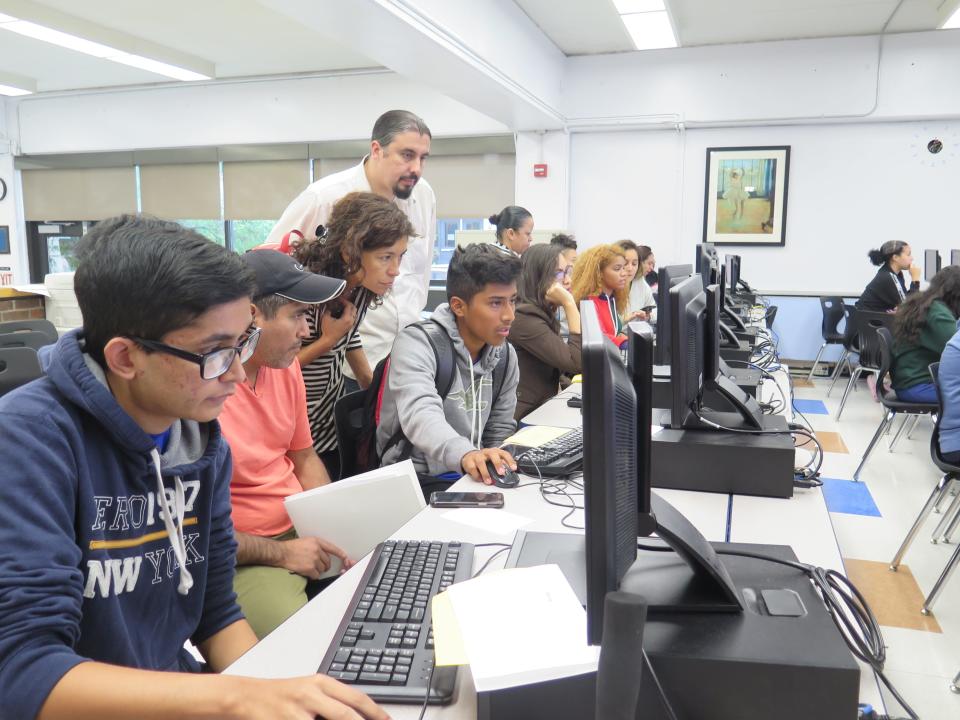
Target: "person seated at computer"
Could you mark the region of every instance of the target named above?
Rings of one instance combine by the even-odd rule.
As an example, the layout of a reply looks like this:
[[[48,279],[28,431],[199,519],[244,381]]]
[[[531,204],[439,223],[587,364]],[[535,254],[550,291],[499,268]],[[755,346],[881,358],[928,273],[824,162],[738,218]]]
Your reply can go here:
[[[627,278],[625,269],[626,261],[624,252],[618,245],[599,245],[591,248],[581,254],[574,267],[571,292],[578,304],[586,298],[595,303],[603,333],[619,346],[626,342],[626,336],[623,332],[623,314],[628,306],[628,298],[626,286]]]
[[[313,447],[307,411],[305,387],[297,357],[302,339],[308,336],[307,316],[318,304],[330,302],[342,292],[346,283],[309,272],[293,258],[276,250],[264,249],[244,253],[242,260],[255,273],[257,285],[252,304],[253,324],[259,329],[259,341],[252,356],[243,363],[245,380],[237,384],[235,394],[228,398],[220,417],[221,429],[232,450],[233,462],[230,490],[233,524],[238,545],[234,589],[243,612],[258,638],[262,639],[307,602],[307,579],[316,579],[331,566],[331,556],[339,557],[347,569],[352,563],[341,548],[319,537],[298,537],[283,504],[287,496],[329,483],[329,475]]]
[[[372,378],[372,370],[364,354],[358,328],[367,310],[381,301],[399,275],[401,260],[406,250],[409,236],[415,235],[415,230],[404,212],[394,203],[373,193],[354,192],[346,195],[334,205],[324,236],[300,243],[294,249],[293,256],[310,271],[329,277],[346,280],[346,289],[338,299],[325,306],[317,306],[306,316],[310,332],[303,342],[303,347],[298,356],[307,390],[307,407],[314,447],[334,481],[340,478],[340,465],[333,414],[334,403],[343,395],[343,363],[348,361],[362,389],[367,388]]]
[[[526,209],[519,206],[507,206],[498,213],[491,215],[487,220],[496,227],[496,235],[497,245],[519,258],[531,245],[534,225],[532,214]]]
[[[258,642],[235,600],[232,584],[236,552],[229,500],[230,452],[215,419],[244,376],[241,364],[255,349],[258,335],[249,330],[253,279],[238,256],[177,223],[125,215],[100,221],[78,244],[75,288],[84,328],[64,334],[45,358],[47,375],[0,398],[0,684],[3,718],[54,720],[84,718],[177,718],[354,717],[353,708],[369,719],[388,720],[368,698],[327,676],[266,680],[219,674]],[[208,664],[206,673],[184,645],[190,639]]]
[[[658,274],[656,268],[656,262],[654,254],[651,249],[651,254],[643,264],[642,272],[645,280],[653,293],[656,294],[658,282]]]
[[[957,319],[960,314],[960,267],[948,266],[937,273],[925,291],[911,295],[902,303],[897,311],[893,327],[894,344],[893,353],[892,385],[899,399],[908,402],[936,403],[936,391],[928,370],[930,364],[939,360],[947,344],[956,332]]]
[[[857,309],[879,312],[893,312],[908,295],[918,290],[921,271],[913,262],[910,245],[903,241],[893,240],[885,242],[879,249],[870,250],[868,256],[872,264],[879,267],[878,272],[866,287],[856,304]],[[908,269],[911,277],[911,283],[908,288],[901,274]]]
[[[581,330],[579,309],[570,291],[572,269],[558,245],[544,244],[531,247],[523,256],[515,319],[508,338],[516,351],[520,371],[515,418],[519,420],[558,393],[561,374],[575,375],[581,371]],[[559,332],[559,323],[556,316],[558,308],[562,308],[569,323],[569,340],[565,342]]]
[[[571,268],[575,264],[577,257],[578,245],[573,234],[561,233],[557,233],[552,236],[549,243],[555,245],[561,248],[561,253]]]
[[[943,407],[943,412],[940,420],[939,443],[941,453],[949,463],[960,465],[960,323],[958,323],[954,333],[945,346],[940,359],[938,378]]]
[[[446,284],[448,302],[437,307],[431,318],[449,338],[456,363],[450,390],[441,398],[437,388],[438,358],[425,331],[413,324],[400,332],[393,346],[376,435],[377,451],[384,466],[410,456],[420,477],[424,493],[445,487],[465,473],[487,484],[492,482],[486,463],[491,460],[498,473],[517,469],[513,456],[497,447],[516,430],[515,413],[519,373],[515,350],[506,341],[514,320],[520,260],[492,245],[480,243],[456,249],[449,265]],[[495,389],[498,365],[506,352],[499,390]]]
[[[638,245],[631,240],[625,239],[614,243],[624,252],[628,294],[628,305],[624,315],[626,322],[634,320],[652,321],[656,308],[656,303],[653,293],[645,279],[647,262],[652,255],[651,249],[647,246]]]

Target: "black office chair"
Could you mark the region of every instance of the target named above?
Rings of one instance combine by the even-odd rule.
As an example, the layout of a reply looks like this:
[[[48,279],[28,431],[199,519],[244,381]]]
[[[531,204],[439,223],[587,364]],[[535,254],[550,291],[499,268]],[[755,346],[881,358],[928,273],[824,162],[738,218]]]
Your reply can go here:
[[[821,357],[828,345],[842,345],[845,335],[839,331],[839,325],[845,316],[843,299],[839,297],[819,297],[822,313],[822,325],[821,330],[823,341],[808,375],[808,380],[812,380]]]
[[[889,566],[890,570],[896,571],[922,525],[933,511],[948,497],[952,485],[960,479],[960,465],[952,464],[945,459],[941,451],[939,441],[941,424],[943,416],[943,402],[939,382],[939,362],[930,365],[929,370],[935,386],[938,400],[935,423],[930,442],[930,455],[933,462],[943,474],[909,530]],[[952,504],[934,534],[935,540],[941,526],[952,517]],[[960,503],[960,493],[954,499],[954,505]]]
[[[853,371],[851,356],[859,353],[859,340],[856,329],[857,310],[854,304],[843,303],[843,310],[845,321],[845,328],[842,342],[843,350],[835,366],[831,379],[831,383],[826,396],[829,397],[845,365],[851,375]]]
[[[336,401],[334,407],[334,419],[339,452],[341,472],[340,478],[347,478],[370,469],[357,467],[357,444],[363,425],[363,414],[366,391],[360,390],[345,395]]]
[[[50,344],[58,342],[58,334],[55,326],[49,320],[43,319],[35,319],[33,320],[24,320],[0,322],[0,334],[16,332],[29,331],[39,332],[44,334],[49,338]]]
[[[52,344],[57,341],[50,339],[46,333],[35,331],[20,331],[0,334],[0,348],[12,348],[16,347],[33,349],[34,351],[38,350],[42,347]]]
[[[856,387],[856,383],[863,373],[869,373],[878,374],[880,365],[880,342],[876,332],[880,328],[892,329],[894,316],[892,314],[858,310],[855,319],[859,350],[859,359],[857,367],[853,369],[844,391],[838,411],[837,420],[839,420],[850,392]],[[878,382],[878,396],[880,395]]]
[[[883,435],[891,426],[898,415],[904,415],[903,423],[890,444],[889,449],[892,451],[912,416],[928,415],[938,413],[940,407],[935,403],[921,403],[898,400],[895,391],[884,389],[884,381],[891,368],[893,339],[889,330],[884,327],[875,327],[873,335],[876,339],[879,362],[876,372],[878,398],[885,410],[884,416],[853,475],[853,481],[859,481],[859,476],[869,457]]]
[[[43,375],[38,356],[36,350],[26,347],[9,347],[0,349],[0,396]]]
[[[772,305],[767,307],[765,313],[764,317],[765,325],[768,330],[772,328],[778,311],[778,306]]]

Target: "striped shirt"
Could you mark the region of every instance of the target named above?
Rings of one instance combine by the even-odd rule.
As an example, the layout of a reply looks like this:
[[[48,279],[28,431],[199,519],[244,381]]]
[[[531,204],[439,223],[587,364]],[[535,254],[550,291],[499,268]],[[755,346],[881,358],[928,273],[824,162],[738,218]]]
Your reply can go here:
[[[334,404],[343,393],[343,368],[347,352],[363,348],[358,328],[368,308],[377,295],[362,286],[354,290],[351,300],[358,310],[352,328],[329,351],[301,368],[306,389],[307,408],[314,448],[319,454],[337,448],[336,431],[334,421]],[[318,307],[306,317],[311,334],[303,341],[304,348],[321,338],[321,318],[325,309]]]

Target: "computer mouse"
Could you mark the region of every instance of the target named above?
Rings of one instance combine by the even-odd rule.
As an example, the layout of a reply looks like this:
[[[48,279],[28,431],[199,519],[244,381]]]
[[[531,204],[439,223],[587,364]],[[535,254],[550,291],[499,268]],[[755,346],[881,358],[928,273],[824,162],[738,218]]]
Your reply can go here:
[[[489,475],[494,481],[495,486],[502,488],[513,488],[518,486],[520,480],[519,475],[508,467],[506,467],[505,471],[502,475],[498,473],[493,461],[487,460],[486,464]]]

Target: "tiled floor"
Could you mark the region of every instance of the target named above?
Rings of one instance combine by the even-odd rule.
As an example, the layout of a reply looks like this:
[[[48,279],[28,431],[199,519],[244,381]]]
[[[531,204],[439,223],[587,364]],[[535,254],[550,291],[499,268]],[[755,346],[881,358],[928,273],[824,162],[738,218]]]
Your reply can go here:
[[[881,406],[872,400],[864,382],[849,398],[840,423],[835,418],[843,388],[835,388],[831,398],[825,398],[828,382],[817,379],[810,388],[795,382],[796,399],[823,401],[829,414],[804,413],[820,438],[840,441],[826,451],[821,475],[832,480],[826,497],[832,523],[848,574],[868,597],[874,596],[872,604],[881,624],[887,648],[887,675],[923,720],[957,720],[960,716],[960,695],[951,693],[947,685],[960,668],[960,570],[948,583],[934,607],[933,624],[920,614],[920,599],[929,592],[956,546],[949,544],[930,544],[930,534],[941,516],[935,514],[923,528],[902,562],[907,570],[892,577],[886,568],[940,475],[928,456],[932,422],[923,418],[910,439],[902,438],[893,454],[886,449],[889,439],[878,447],[860,476],[866,488],[851,488],[842,482],[850,479],[881,418]],[[885,692],[888,713],[894,717],[905,716]]]

